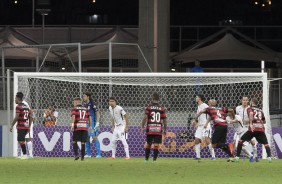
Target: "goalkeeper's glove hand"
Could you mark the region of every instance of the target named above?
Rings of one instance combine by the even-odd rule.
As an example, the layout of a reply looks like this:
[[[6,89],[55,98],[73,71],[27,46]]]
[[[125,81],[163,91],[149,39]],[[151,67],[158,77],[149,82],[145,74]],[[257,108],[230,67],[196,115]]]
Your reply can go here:
[[[100,125],[99,122],[96,122],[95,124],[94,131],[98,131],[96,130],[98,129]]]

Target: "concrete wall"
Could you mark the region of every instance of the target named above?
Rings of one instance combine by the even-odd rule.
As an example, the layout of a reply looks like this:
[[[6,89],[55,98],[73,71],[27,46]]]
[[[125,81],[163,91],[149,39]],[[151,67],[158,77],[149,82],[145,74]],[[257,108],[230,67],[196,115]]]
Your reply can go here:
[[[2,131],[0,131],[1,132],[0,135],[1,138],[0,139],[1,143],[0,143],[0,147],[1,149],[1,144],[2,144],[2,151],[0,150],[0,156],[2,155],[3,157],[8,156],[12,156],[13,139],[13,134],[9,132],[9,127],[6,125],[2,126],[1,124],[0,126],[1,127],[0,129],[2,129]]]
[[[7,110],[0,110],[0,125],[8,125],[11,123],[7,121],[9,121],[7,115]],[[11,109],[10,113],[11,117],[10,115],[10,120],[12,121],[13,112]]]

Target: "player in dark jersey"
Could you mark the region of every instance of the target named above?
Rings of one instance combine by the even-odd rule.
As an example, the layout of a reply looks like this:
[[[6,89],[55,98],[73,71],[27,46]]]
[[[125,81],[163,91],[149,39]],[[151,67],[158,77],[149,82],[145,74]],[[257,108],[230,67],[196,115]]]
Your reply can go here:
[[[10,131],[11,133],[13,129],[13,127],[17,122],[17,140],[21,147],[23,155],[21,158],[22,159],[27,159],[27,153],[25,141],[25,137],[27,133],[28,133],[30,128],[30,124],[32,120],[31,112],[29,106],[28,106],[22,102],[23,100],[23,93],[17,93],[16,97],[15,98],[15,103],[17,104],[16,109],[16,114],[11,124]]]
[[[253,98],[250,102],[250,106],[247,110],[247,112],[249,120],[249,124],[248,131],[242,136],[240,141],[238,143],[237,150],[237,154],[235,160],[237,163],[239,160],[239,156],[240,156],[243,144],[246,141],[250,141],[254,136],[258,142],[259,143],[264,145],[267,154],[268,160],[268,162],[272,163],[271,155],[271,151],[268,142],[265,132],[265,129],[264,124],[266,123],[265,118],[263,111],[259,108],[257,107],[258,101],[256,98]]]
[[[234,156],[233,153],[234,151],[233,144],[227,144],[226,142],[226,138],[228,129],[228,125],[226,119],[226,115],[229,111],[233,111],[233,109],[229,109],[224,107],[216,107],[217,103],[217,101],[213,99],[212,98],[209,102],[209,107],[205,109],[204,109],[197,114],[195,118],[197,120],[199,116],[203,113],[205,113],[209,115],[210,116],[205,126],[204,127],[205,129],[208,125],[210,120],[212,120],[214,124],[214,131],[212,137],[212,146],[215,150],[215,148],[220,148],[225,152],[226,152],[229,157],[228,161],[233,161]]]
[[[97,151],[96,158],[101,158],[100,143],[98,139],[98,137],[100,129],[99,121],[100,119],[100,113],[98,107],[97,109],[97,105],[91,97],[91,93],[90,92],[86,92],[83,96],[83,106],[87,108],[89,110],[92,121],[90,124],[91,128],[92,128],[92,132],[88,132],[88,138],[86,144],[86,153],[85,157],[91,157],[91,148],[90,137],[92,137],[92,138],[95,143],[96,151]]]
[[[153,93],[152,98],[152,104],[147,106],[145,110],[145,113],[142,122],[141,127],[141,131],[142,135],[144,132],[144,127],[146,123],[146,134],[147,136],[146,140],[147,142],[145,152],[145,162],[147,162],[149,158],[151,146],[154,144],[154,150],[153,161],[154,163],[157,159],[159,152],[159,146],[162,142],[162,135],[166,136],[167,129],[167,125],[165,109],[158,104],[159,98],[159,97],[158,93]]]
[[[78,147],[77,142],[81,142],[81,158],[82,162],[84,160],[85,150],[85,142],[87,141],[88,133],[88,126],[90,130],[89,130],[90,132],[92,128],[89,125],[91,121],[91,117],[89,112],[87,108],[83,106],[82,107],[82,102],[80,98],[76,97],[73,102],[74,106],[71,113],[72,122],[71,126],[71,130],[73,133],[73,147],[75,156],[75,160],[77,160],[79,159],[78,152]]]

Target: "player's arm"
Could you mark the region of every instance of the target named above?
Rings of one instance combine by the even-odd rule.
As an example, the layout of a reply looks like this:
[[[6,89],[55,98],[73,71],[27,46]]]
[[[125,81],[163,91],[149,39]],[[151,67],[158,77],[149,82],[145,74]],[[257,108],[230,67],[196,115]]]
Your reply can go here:
[[[233,112],[235,111],[231,108],[228,108],[227,111],[229,112]]]
[[[57,118],[57,116],[58,116],[56,111],[54,111],[50,113],[51,121],[56,122]]]
[[[29,125],[30,127],[33,122],[34,120],[33,116],[34,118],[34,113],[32,109],[30,109],[29,114]]]
[[[229,124],[233,124],[239,121],[236,119],[235,119],[228,121]]]
[[[75,117],[75,116],[76,115],[72,115],[71,120],[71,130],[73,133],[74,129]]]
[[[262,114],[262,119],[261,119],[263,123],[263,124],[267,124],[266,123],[265,117],[263,111]]]
[[[114,119],[112,119],[112,132],[114,132]]]
[[[166,135],[167,133],[167,122],[165,118],[163,121],[164,129],[164,130],[163,134]]]
[[[206,109],[202,109],[204,110],[199,111],[196,115],[194,119],[196,120],[194,121],[197,121],[200,115],[204,113],[206,113]]]
[[[253,114],[252,110],[249,114],[249,124],[252,124],[253,120]]]
[[[239,115],[239,106],[237,106],[235,110],[236,110],[236,115]]]
[[[29,127],[31,127],[31,125],[33,122],[33,112],[30,108],[29,113],[29,117],[28,115],[29,123]],[[30,130],[29,128],[28,133]]]
[[[207,128],[211,120],[211,119],[210,115],[207,119],[206,124],[205,123],[204,128]]]
[[[192,126],[195,127],[197,126],[198,121],[195,120],[197,119],[192,119],[191,123],[192,121]]]
[[[95,115],[96,113],[96,117],[95,128],[100,126],[100,111],[98,110],[96,110]]]
[[[129,122],[128,115],[126,113],[124,116],[126,125],[125,126],[125,131],[127,134],[128,130],[128,126]]]
[[[233,124],[239,121],[236,117],[236,115],[233,120],[231,117],[232,116],[228,116],[227,115],[226,120],[228,124]]]
[[[234,118],[232,121],[232,119],[229,121],[227,122],[230,124],[239,123],[240,121],[240,119]],[[240,122],[240,124],[241,124],[241,123]]]
[[[48,109],[45,109],[44,112],[43,116],[45,121],[49,120],[47,118],[49,117],[50,113]]]
[[[89,116],[88,121],[89,132],[93,133],[92,132],[92,124],[91,126],[92,122],[92,118],[93,117]]]
[[[253,111],[251,111],[248,113],[249,119],[249,124],[252,131],[253,131],[253,124],[252,121],[253,123],[253,118],[254,116]]]
[[[142,135],[144,132],[144,127],[145,125],[148,120],[148,118],[147,114],[144,114],[141,124],[141,131]]]
[[[11,124],[10,131],[11,133],[13,129],[13,127],[16,123],[17,122],[19,117],[19,113],[16,113],[16,114]]]

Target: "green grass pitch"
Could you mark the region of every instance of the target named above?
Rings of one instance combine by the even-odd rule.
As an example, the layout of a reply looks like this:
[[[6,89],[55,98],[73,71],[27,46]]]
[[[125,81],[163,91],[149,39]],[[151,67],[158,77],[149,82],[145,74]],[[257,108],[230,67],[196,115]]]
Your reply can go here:
[[[0,158],[0,184],[8,183],[17,184],[30,184],[34,183],[39,184],[43,183],[54,184],[60,184],[64,183],[71,184],[84,184],[88,183],[95,184],[158,184],[196,184],[200,183],[205,184],[213,183],[220,184],[225,184],[232,183],[241,184],[245,183],[252,184],[282,184],[282,160],[275,160],[271,163],[268,163],[267,160],[260,160],[260,162],[249,163],[248,159],[241,159],[239,163],[229,163],[224,159],[218,159],[214,161],[207,159],[203,159],[199,162],[193,159],[177,158],[159,158],[157,163],[148,162],[144,163],[144,158],[133,158],[130,160],[125,160],[121,157],[114,160],[109,160],[105,158],[98,159],[92,158],[85,158],[85,161],[78,160],[76,161],[72,158],[36,158],[28,160],[21,160],[9,157],[4,158]]]

